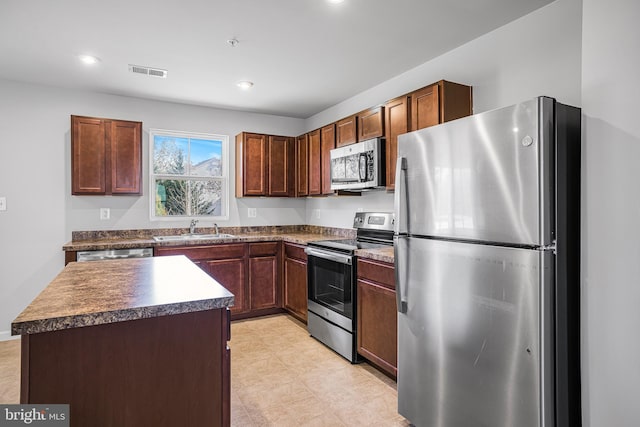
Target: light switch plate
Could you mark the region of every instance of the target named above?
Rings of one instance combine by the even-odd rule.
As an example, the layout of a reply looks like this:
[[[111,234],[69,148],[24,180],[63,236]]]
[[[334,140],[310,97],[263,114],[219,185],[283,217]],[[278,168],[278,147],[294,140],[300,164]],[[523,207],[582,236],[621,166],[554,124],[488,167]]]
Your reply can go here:
[[[7,210],[6,197],[0,197],[0,211],[5,211]]]
[[[110,219],[110,209],[108,208],[100,208],[100,219],[102,220],[106,220]]]
[[[257,216],[257,209],[255,208],[248,208],[248,217],[251,218],[256,218]]]

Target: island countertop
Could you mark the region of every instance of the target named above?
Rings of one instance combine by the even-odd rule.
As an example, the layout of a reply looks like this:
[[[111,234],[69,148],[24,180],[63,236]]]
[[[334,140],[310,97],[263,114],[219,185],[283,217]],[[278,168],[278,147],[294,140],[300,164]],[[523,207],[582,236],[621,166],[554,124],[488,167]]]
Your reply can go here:
[[[234,297],[231,293],[184,256],[162,257],[114,260],[79,263],[70,263],[29,305],[12,323],[12,335],[30,334],[139,319],[228,307],[234,304]]]

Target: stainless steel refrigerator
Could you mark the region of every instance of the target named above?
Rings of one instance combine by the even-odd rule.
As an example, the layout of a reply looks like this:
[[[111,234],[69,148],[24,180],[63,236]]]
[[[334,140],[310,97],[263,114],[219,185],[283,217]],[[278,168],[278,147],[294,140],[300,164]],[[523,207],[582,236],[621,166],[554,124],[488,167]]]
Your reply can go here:
[[[579,335],[580,185],[580,110],[544,96],[512,106],[483,113],[399,136],[395,199],[395,253],[398,313],[398,412],[418,427],[524,427],[577,426],[581,424]]]

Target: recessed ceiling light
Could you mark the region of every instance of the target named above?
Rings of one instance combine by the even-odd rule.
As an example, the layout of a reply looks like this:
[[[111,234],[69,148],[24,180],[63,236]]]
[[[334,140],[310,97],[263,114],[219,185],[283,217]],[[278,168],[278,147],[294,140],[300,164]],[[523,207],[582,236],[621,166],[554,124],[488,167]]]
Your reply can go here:
[[[101,61],[98,57],[90,55],[78,55],[79,60],[85,64],[88,65],[92,65],[96,64]]]
[[[241,81],[237,83],[237,85],[238,87],[244,90],[248,90],[249,89],[254,85],[253,82],[249,81]]]

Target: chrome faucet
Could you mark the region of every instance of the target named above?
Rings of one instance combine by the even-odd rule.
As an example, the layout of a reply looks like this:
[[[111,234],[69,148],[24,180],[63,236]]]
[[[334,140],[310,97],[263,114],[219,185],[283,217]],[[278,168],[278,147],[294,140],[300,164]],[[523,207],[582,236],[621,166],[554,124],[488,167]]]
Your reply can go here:
[[[198,220],[192,219],[190,223],[189,229],[189,233],[191,234],[195,234],[196,225],[198,222]]]
[[[214,223],[213,225],[215,230],[215,234],[216,236],[219,235],[219,229],[217,223]]]

